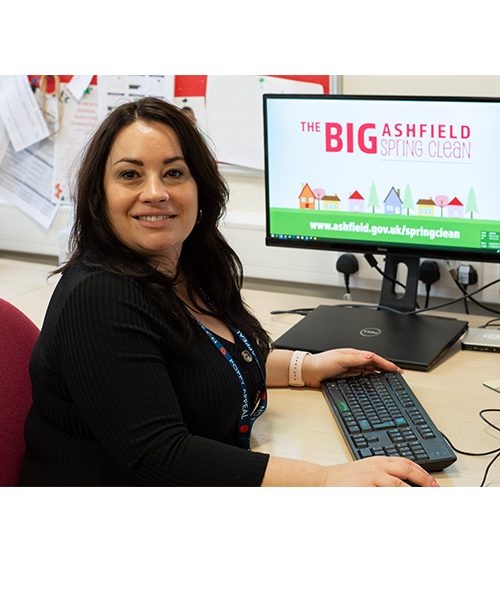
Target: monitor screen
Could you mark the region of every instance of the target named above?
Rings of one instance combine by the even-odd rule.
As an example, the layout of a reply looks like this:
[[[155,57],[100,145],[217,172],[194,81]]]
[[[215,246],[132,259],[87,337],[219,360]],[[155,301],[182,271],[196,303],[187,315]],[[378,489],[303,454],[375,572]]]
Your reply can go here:
[[[267,245],[334,250],[360,253],[413,255],[420,257],[498,262],[500,258],[500,98],[392,97],[272,94],[264,96],[264,134],[265,140]]]

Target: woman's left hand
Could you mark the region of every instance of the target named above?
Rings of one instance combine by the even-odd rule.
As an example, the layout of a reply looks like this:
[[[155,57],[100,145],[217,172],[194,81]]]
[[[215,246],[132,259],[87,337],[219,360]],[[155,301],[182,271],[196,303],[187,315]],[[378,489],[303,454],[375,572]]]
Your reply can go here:
[[[306,356],[302,365],[302,377],[306,386],[313,387],[320,387],[322,380],[334,377],[340,377],[357,376],[372,373],[378,371],[397,371],[403,374],[403,371],[393,363],[371,352],[363,351],[352,349],[336,349]]]

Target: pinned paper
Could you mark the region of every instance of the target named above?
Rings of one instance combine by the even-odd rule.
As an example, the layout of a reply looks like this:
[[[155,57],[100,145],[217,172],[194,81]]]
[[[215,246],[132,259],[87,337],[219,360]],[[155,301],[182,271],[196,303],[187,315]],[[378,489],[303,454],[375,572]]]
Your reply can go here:
[[[169,102],[173,102],[175,85],[174,84],[174,75],[108,75],[104,76],[98,75],[99,118],[103,118],[116,107],[124,102],[131,101],[148,96],[153,96],[165,100]]]
[[[90,85],[93,77],[93,75],[74,75],[71,80],[67,85],[67,89],[71,94],[77,102],[79,102]]]
[[[0,80],[0,116],[16,153],[50,136],[50,132],[34,95],[27,76],[23,75],[14,75],[5,77]]]
[[[14,152],[13,147],[10,143],[0,167],[0,195],[47,229],[50,228],[58,208],[58,204],[52,201],[53,172],[54,156],[54,142],[48,138],[31,146],[29,150],[22,150],[18,153]]]
[[[269,76],[209,76],[207,80],[206,104],[207,110],[208,132],[216,147],[217,161],[255,169],[264,170],[263,111],[263,95],[267,93],[296,93],[323,94],[323,86],[319,84],[295,81]]]
[[[57,212],[59,202],[52,199],[55,141],[48,136],[40,141],[30,145],[29,148],[16,151],[11,140],[2,151],[2,136],[0,130],[0,155],[2,159],[0,165],[0,196],[13,204],[44,227],[49,229]],[[45,125],[49,134],[54,133],[58,127],[58,107],[57,98],[50,96],[45,98],[45,107],[48,123],[44,120]],[[34,99],[35,103],[39,106],[44,102],[39,89],[35,95],[30,87],[30,99]]]
[[[53,192],[54,196],[52,200],[66,204],[72,202],[70,190],[70,180],[76,170],[79,155],[93,133],[98,122],[98,103],[96,86],[90,86],[79,103],[65,88],[62,94],[62,101],[64,108],[61,131],[56,139],[54,185]]]

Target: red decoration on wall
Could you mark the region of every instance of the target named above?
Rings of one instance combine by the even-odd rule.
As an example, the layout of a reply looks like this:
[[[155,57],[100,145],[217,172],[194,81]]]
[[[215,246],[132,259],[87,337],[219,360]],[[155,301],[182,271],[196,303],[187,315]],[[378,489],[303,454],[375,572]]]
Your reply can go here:
[[[54,80],[52,76],[48,76],[47,85],[47,93],[52,93],[54,90]],[[40,75],[28,75],[29,82],[37,84],[40,80],[42,76]],[[73,75],[59,75],[60,81],[62,83],[69,83]],[[97,85],[97,77],[98,76],[94,75],[91,82],[91,85]]]

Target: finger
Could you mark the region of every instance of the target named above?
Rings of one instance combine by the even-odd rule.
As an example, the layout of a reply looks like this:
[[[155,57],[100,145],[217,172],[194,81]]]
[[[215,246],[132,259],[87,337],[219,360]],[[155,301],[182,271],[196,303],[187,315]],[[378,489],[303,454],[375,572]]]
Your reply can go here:
[[[390,361],[371,351],[363,350],[357,350],[350,348],[344,348],[342,349],[337,349],[337,352],[343,354],[345,359],[353,359],[358,358],[362,362],[353,364],[362,364],[363,360],[373,364],[385,370],[395,370],[400,368]]]
[[[342,366],[346,369],[355,369],[360,368],[365,371],[369,372],[382,371],[398,371],[402,372],[395,364],[371,352],[366,353],[344,354],[342,361]]]
[[[424,469],[419,465],[410,460],[397,457],[392,458],[393,465],[391,465],[390,474],[401,480],[405,486],[432,487],[440,487],[436,480]]]
[[[364,356],[365,359],[369,361],[369,365],[366,366],[366,368],[370,367],[377,370],[390,371],[397,371],[403,373],[402,369],[392,362],[387,360],[380,356],[373,353],[369,353]]]

